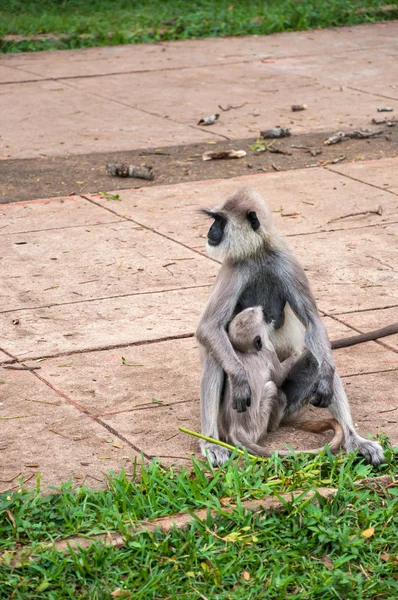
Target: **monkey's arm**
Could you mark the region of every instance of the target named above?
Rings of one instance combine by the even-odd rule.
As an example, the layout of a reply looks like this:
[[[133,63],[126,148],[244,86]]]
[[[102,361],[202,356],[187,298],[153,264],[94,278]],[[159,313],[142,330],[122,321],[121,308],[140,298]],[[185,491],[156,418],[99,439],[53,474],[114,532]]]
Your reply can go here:
[[[246,411],[246,406],[250,406],[251,394],[247,376],[244,366],[238,358],[227,335],[226,328],[233,314],[245,282],[242,277],[235,277],[233,272],[220,270],[219,276],[210,295],[209,300],[202,315],[196,332],[196,336],[199,342],[216,361],[228,376],[231,384],[233,407],[240,412]]]
[[[312,404],[321,407],[328,407],[333,395],[333,384],[335,369],[331,348],[326,329],[320,318],[315,300],[310,289],[308,281],[302,267],[291,255],[288,261],[283,266],[282,278],[287,301],[296,315],[306,328],[304,340],[306,346],[318,363],[319,371],[318,382],[314,385]]]

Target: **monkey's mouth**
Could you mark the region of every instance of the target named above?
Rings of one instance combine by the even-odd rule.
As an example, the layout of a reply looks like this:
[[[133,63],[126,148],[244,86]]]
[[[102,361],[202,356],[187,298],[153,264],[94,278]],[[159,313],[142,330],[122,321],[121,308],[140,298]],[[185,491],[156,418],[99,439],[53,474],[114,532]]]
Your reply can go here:
[[[208,243],[210,246],[214,246],[214,247],[219,245],[220,242],[219,241],[215,241],[208,238]]]

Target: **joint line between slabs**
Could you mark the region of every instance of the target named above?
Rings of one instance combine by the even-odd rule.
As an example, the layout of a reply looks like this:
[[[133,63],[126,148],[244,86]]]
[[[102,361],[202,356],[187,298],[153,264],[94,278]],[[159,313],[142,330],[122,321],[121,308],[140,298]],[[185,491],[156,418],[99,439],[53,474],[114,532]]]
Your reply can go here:
[[[340,228],[325,230],[326,229],[321,229],[317,231],[311,231],[307,232],[290,234],[287,234],[283,237],[288,238],[311,236],[321,234],[329,234],[348,231],[356,231],[361,229],[370,228],[374,228],[389,225],[397,224],[398,221],[387,221],[389,222],[366,224],[368,225],[362,225],[346,228]]]
[[[97,93],[83,90],[88,94],[106,101],[138,111],[148,115],[154,117],[164,120],[164,121],[192,129],[196,131],[200,131],[208,135],[220,137],[230,142],[230,138],[220,133],[212,132],[197,126],[192,125],[188,123],[183,123],[169,117],[165,117],[154,112],[149,111],[135,105],[131,105],[127,103],[118,100],[114,98],[110,98]],[[83,91],[77,86],[75,86],[69,82],[65,81],[63,82],[74,90]]]
[[[367,333],[350,324],[342,319],[337,317],[338,316],[331,315],[327,315],[327,316],[351,329],[356,332],[360,334]],[[398,350],[391,346],[387,343],[381,340],[386,339],[384,338],[379,338],[381,339],[369,340],[369,341],[377,344],[381,346],[386,349],[398,354]],[[386,336],[387,338],[390,336]]]
[[[59,357],[76,355],[103,351],[108,350],[121,349],[143,345],[147,345],[182,339],[188,339],[196,337],[194,333],[183,334],[150,340],[140,340],[128,343],[109,345],[91,348],[85,348],[78,350],[74,350],[44,355],[38,355],[24,358],[23,361],[35,361],[43,359],[59,358]],[[15,358],[15,361],[20,362],[18,358]]]
[[[194,286],[190,286],[177,288],[171,288],[163,290],[138,292],[127,294],[122,294],[113,296],[109,296],[93,298],[89,298],[82,300],[71,301],[63,303],[56,303],[38,306],[28,307],[23,307],[15,309],[8,309],[0,311],[0,315],[12,312],[33,311],[50,308],[54,307],[88,303],[97,301],[99,302],[112,299],[125,298],[136,296],[167,293],[175,291],[182,291],[210,287],[212,283]]]
[[[353,377],[365,376],[369,375],[387,373],[393,373],[398,371],[398,368],[394,368],[390,369],[383,369],[375,371],[366,371],[362,372],[343,375],[339,376],[343,379],[347,379]]]
[[[0,351],[2,351],[5,355],[9,356],[11,360],[10,361],[6,361],[6,363],[9,363],[14,361],[18,361],[18,359],[12,354],[4,348],[2,347],[0,347]]]
[[[207,63],[199,65],[187,65],[154,69],[146,69],[93,74],[74,75],[55,77],[41,77],[41,74],[35,71],[31,71],[17,66],[4,64],[0,65],[14,71],[29,75],[34,75],[36,79],[29,80],[0,82],[0,86],[5,85],[46,82],[51,81],[56,82],[60,81],[96,78],[101,78],[111,76],[142,74],[169,71],[178,71],[199,69],[206,68],[221,68],[232,65],[247,64],[269,59],[275,62],[288,59],[297,59],[310,58],[314,56],[325,56],[368,51],[389,50],[391,45],[379,46],[348,48],[344,50],[339,50],[329,53],[305,53],[296,55],[288,54],[282,55],[274,58],[270,55],[260,57],[258,56],[235,61],[226,61],[222,63]],[[356,91],[364,91],[354,88],[350,88]],[[367,94],[372,92],[363,92]]]
[[[348,89],[369,95],[370,95],[381,98],[388,99],[393,101],[397,101],[398,99],[397,97],[388,96],[383,94],[378,94],[374,92],[368,91],[358,88],[351,86],[347,86]]]
[[[53,384],[42,376],[36,371],[28,371],[32,374],[43,383],[46,385],[59,396],[61,396],[67,403],[75,408],[83,415],[84,415],[93,421],[97,423],[111,433],[116,436],[124,442],[129,446],[135,451],[144,455],[147,460],[150,460],[150,456],[145,453],[126,438],[115,430],[115,429],[107,424],[99,418],[88,411],[82,406],[53,385]]]
[[[398,193],[397,193],[389,189],[383,188],[372,183],[367,182],[341,171],[336,168],[331,168],[327,165],[328,166],[322,167],[331,172],[338,174],[347,178],[351,180],[374,188],[380,191],[387,192],[397,197]],[[369,161],[362,161],[363,163],[367,163]],[[383,223],[378,225],[383,225],[385,223]],[[382,159],[375,159],[378,160],[384,160]]]
[[[98,418],[105,418],[121,414],[146,410],[159,409],[163,407],[167,407],[195,402],[196,404],[197,400],[183,400],[170,403],[172,402],[163,402],[160,404],[145,404],[139,405],[134,408],[117,411],[105,413],[102,413],[95,415]]]
[[[220,262],[195,249],[191,248],[187,245],[164,234],[138,221],[126,216],[120,215],[112,209],[99,203],[94,199],[89,197],[82,194],[81,197],[99,207],[112,213],[119,217],[122,216],[122,218],[139,226],[149,231],[181,246],[185,248],[190,251],[195,253],[202,257],[212,261],[220,265]]]
[[[392,304],[394,305],[389,305],[380,307],[376,307],[363,309],[356,309],[347,311],[343,311],[336,313],[332,313],[330,314],[324,311],[320,312],[324,312],[325,316],[329,316],[330,317],[343,315],[367,312],[383,310],[387,310],[393,308],[397,308],[398,304]]]
[[[73,228],[86,227],[95,227],[113,224],[119,223],[123,223],[124,220],[121,216],[118,220],[106,222],[107,223],[94,223],[90,224],[90,223],[82,225],[73,225],[61,227],[52,227],[41,229],[23,231],[9,232],[4,232],[0,233],[0,237],[3,236],[22,235],[26,234],[43,232],[64,230]],[[15,206],[18,202],[15,203],[11,202],[6,204],[10,206]],[[2,207],[6,205],[1,204]],[[27,200],[26,202],[32,202]]]

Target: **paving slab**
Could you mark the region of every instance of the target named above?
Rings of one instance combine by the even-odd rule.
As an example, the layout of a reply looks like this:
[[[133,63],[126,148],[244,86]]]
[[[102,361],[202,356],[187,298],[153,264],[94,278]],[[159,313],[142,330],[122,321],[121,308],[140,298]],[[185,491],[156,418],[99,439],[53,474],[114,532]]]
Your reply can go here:
[[[245,104],[240,109],[221,112],[219,120],[210,127],[204,128],[210,133],[225,136],[229,139],[258,136],[261,130],[268,129],[278,124],[292,128],[292,133],[315,131],[329,131],[362,126],[370,122],[376,111],[379,100],[370,95],[346,87],[342,90],[336,85],[319,82],[315,73],[311,76],[296,75],[293,71],[285,72],[280,70],[277,64],[271,65],[259,62],[227,64],[215,74],[212,67],[199,67],[193,70],[158,71],[155,78],[152,72],[126,74],[122,77],[115,75],[77,79],[70,84],[82,92],[90,93],[113,102],[117,101],[133,108],[138,108],[163,118],[195,128],[200,118],[220,111],[218,106],[239,105]],[[298,115],[290,110],[293,103],[305,103],[309,109]],[[160,132],[156,143],[165,145]]]
[[[398,299],[397,272],[390,269],[397,262],[398,234],[398,224],[389,224],[360,229],[293,237],[288,240],[290,248],[299,259],[306,272],[319,308],[328,314],[381,308],[397,304]]]
[[[8,61],[4,62],[0,56],[0,85],[7,83],[18,82],[29,80],[35,80],[40,79],[40,76],[38,75],[14,68]]]
[[[390,324],[398,322],[398,305],[391,308],[372,311],[365,311],[361,312],[344,314],[339,316],[338,318],[353,327],[362,332],[370,331],[384,327]],[[398,350],[398,334],[379,339],[381,342],[397,350]],[[398,361],[398,357],[396,357],[397,363]]]
[[[91,414],[103,417],[122,412],[137,411],[142,409],[199,400],[200,366],[198,344],[194,338],[172,340],[124,348],[77,354],[40,361],[40,374],[53,385],[59,388]],[[364,372],[398,368],[397,358],[394,353],[373,342],[335,351],[334,354],[338,371],[343,375],[358,374]],[[323,319],[331,339],[351,336],[354,332],[350,328],[329,317]],[[112,326],[118,329],[117,316]],[[27,365],[38,366],[33,360]],[[192,334],[197,324],[192,323]],[[126,360],[129,366],[123,364],[122,357]]]
[[[199,142],[216,139],[249,137],[279,123],[290,126],[295,132],[320,131],[363,126],[375,116],[379,98],[376,94],[388,88],[396,99],[396,89],[388,87],[397,52],[396,33],[398,26],[393,22],[383,29],[350,28],[343,31],[307,32],[252,38],[201,40],[155,45],[130,46],[64,52],[55,52],[7,56],[0,59],[0,67],[10,71],[11,83],[2,86],[0,109],[7,117],[3,125],[0,158],[27,158],[107,151],[116,151]],[[352,87],[358,83],[356,75],[346,76],[344,88],[339,78],[342,64],[346,68],[346,56],[352,51],[351,64],[359,69],[366,61],[365,47],[380,55],[367,73],[360,92]],[[200,117],[220,111],[219,106],[228,106],[232,102],[236,105],[245,104],[240,109],[223,112],[219,121],[210,128],[199,128],[197,124]],[[306,103],[309,109],[301,114],[291,113],[291,104]],[[26,71],[27,83],[12,83],[12,77],[17,78]],[[388,60],[392,66],[387,77],[383,66]],[[31,81],[35,76],[48,77],[40,81]],[[375,93],[368,93],[368,82]],[[56,81],[56,76],[71,78]],[[337,52],[335,62],[329,55]]]
[[[300,74],[304,77],[311,77],[315,75],[318,81],[324,85],[337,86],[344,88],[356,89],[374,95],[373,101],[375,115],[378,106],[392,106],[396,110],[398,106],[398,87],[397,83],[398,73],[397,63],[398,55],[398,43],[396,38],[383,48],[379,48],[374,52],[368,50],[334,53],[327,56],[321,55],[313,55],[304,59],[292,56],[277,62],[271,67],[279,74],[281,71],[296,76]],[[391,65],[391,71],[386,79],[386,64]],[[387,104],[387,98],[392,102]],[[376,115],[380,118],[380,114]]]
[[[145,407],[155,407],[195,400],[199,399],[200,367],[198,342],[193,337],[186,339],[178,339],[123,348],[76,354],[66,357],[48,359],[40,362],[40,374],[53,385],[58,387],[90,413],[98,416],[125,411],[140,410]],[[29,361],[28,365],[36,365],[35,361]],[[121,363],[124,356],[127,365]]]
[[[197,209],[218,206],[232,193],[241,187],[248,186],[253,188],[264,197],[272,210],[274,223],[283,235],[297,235],[317,232],[350,229],[383,223],[398,222],[398,206],[394,196],[325,169],[313,168],[274,173],[254,174],[227,179],[192,182],[138,189],[118,190],[120,201],[112,202],[101,196],[89,196],[101,205],[114,211],[116,215],[134,220],[194,249],[203,251],[209,222]],[[376,210],[380,204],[383,209],[383,215],[369,214],[341,218],[352,213]]]
[[[374,435],[384,433],[388,435],[392,445],[398,446],[398,371],[389,371],[391,372],[375,373],[359,376],[344,378],[343,382],[351,405],[354,421],[361,434],[365,436],[368,431]]]
[[[388,190],[398,195],[398,157],[396,158],[387,158],[380,161],[376,160],[352,163],[348,163],[344,165],[331,165],[329,168],[334,171],[345,175],[382,189]]]
[[[0,255],[8,260],[0,260],[0,267],[4,283],[0,297],[5,310],[11,310],[128,294],[194,286],[212,283],[218,269],[215,263],[190,250],[148,230],[125,221],[121,223],[113,223],[95,227],[87,226],[6,235],[0,236]]]
[[[71,196],[34,200],[9,204],[0,204],[0,235],[21,233],[80,226],[85,225],[94,225],[113,222],[121,220],[106,211],[100,209],[84,198],[75,195]]]
[[[252,36],[176,41],[75,50],[12,54],[0,56],[0,63],[11,69],[24,69],[26,78],[32,78],[33,74],[44,78],[77,77],[150,70],[159,71],[209,65],[215,68],[232,62],[262,59],[274,60],[288,56],[306,55],[329,55],[337,52],[390,47],[396,40],[398,29],[397,22],[379,23],[301,32],[280,33],[267,36]]]
[[[71,153],[80,154],[88,151],[93,152],[129,150],[134,147],[141,148],[152,147],[160,143],[166,145],[194,142],[212,139],[211,135],[197,128],[193,129],[185,125],[160,118],[97,96],[69,85],[65,82],[42,81],[23,84],[23,89],[17,84],[4,85],[0,97],[0,111],[5,117],[2,124],[2,136],[0,142],[0,157],[5,158],[28,158],[44,156],[58,156]]]
[[[0,346],[18,358],[23,360],[113,347],[118,347],[167,338],[187,336],[194,332],[208,296],[208,286],[157,293],[143,294],[56,306],[0,314]],[[20,320],[18,325],[12,324],[16,316]]]
[[[151,456],[161,455],[163,461],[174,457],[176,464],[189,464],[189,454],[196,452],[199,457],[199,446],[198,441],[189,436],[178,431],[179,425],[198,431],[200,430],[200,413],[198,400],[185,403],[144,409],[105,417],[104,421]],[[381,373],[344,378],[343,380],[350,402],[354,421],[361,435],[384,433],[388,435],[392,444],[398,444],[398,401],[396,384],[398,371],[387,373]],[[297,425],[300,420],[330,418],[328,411],[311,407],[300,415],[299,419],[269,435],[266,446],[273,450],[282,449],[287,444],[297,450],[323,446],[330,438],[332,434],[319,435],[301,431]]]
[[[91,487],[103,486],[105,482],[105,472],[109,469],[119,472],[124,465],[127,471],[136,454],[132,448],[113,435],[104,427],[80,412],[31,373],[16,371],[8,371],[5,377],[6,383],[0,387],[0,413],[2,420],[0,439],[1,443],[0,487],[2,491],[18,485],[18,478],[22,476],[28,487],[34,487],[36,483],[36,475],[40,471],[42,489],[48,491],[49,486],[59,485],[70,477],[80,486],[84,481]],[[113,446],[106,440],[113,439],[122,447]]]

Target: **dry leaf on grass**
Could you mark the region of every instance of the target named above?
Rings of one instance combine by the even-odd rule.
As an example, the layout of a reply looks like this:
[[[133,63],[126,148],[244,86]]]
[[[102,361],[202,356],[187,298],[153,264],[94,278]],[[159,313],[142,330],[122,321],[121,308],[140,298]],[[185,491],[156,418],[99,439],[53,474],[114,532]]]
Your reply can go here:
[[[371,538],[369,537],[373,536],[374,532],[375,531],[373,527],[369,527],[371,528],[365,529],[365,530],[361,532],[361,536],[367,538]]]

